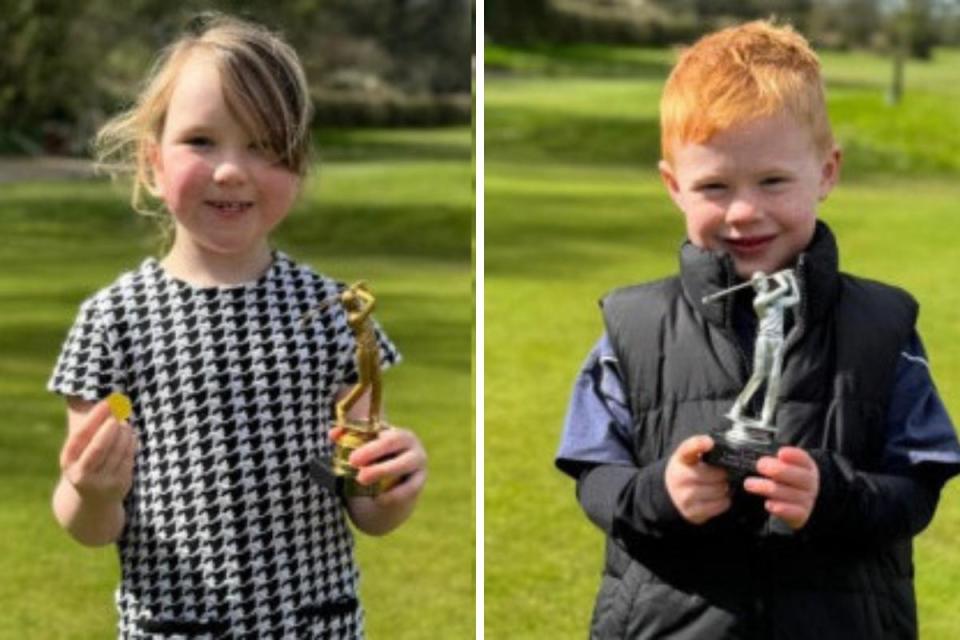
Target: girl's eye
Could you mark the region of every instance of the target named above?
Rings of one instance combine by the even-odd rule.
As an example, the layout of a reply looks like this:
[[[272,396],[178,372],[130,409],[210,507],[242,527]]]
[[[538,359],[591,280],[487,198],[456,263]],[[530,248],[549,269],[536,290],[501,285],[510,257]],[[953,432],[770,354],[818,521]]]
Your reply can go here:
[[[251,143],[248,148],[256,155],[272,163],[279,162],[280,155],[266,142],[259,143]]]
[[[205,136],[193,136],[186,139],[185,142],[188,145],[192,147],[206,147],[212,145],[212,140]]]
[[[785,178],[778,176],[773,177],[769,177],[762,180],[761,183],[764,186],[775,186],[784,184],[787,180]]]

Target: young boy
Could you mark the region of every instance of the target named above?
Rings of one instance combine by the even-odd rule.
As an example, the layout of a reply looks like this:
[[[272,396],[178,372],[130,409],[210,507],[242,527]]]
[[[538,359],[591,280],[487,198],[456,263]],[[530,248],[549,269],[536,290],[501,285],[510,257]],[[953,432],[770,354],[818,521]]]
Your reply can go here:
[[[606,566],[592,621],[593,638],[818,638],[914,638],[917,634],[911,539],[931,521],[943,483],[960,470],[960,445],[934,386],[915,324],[918,305],[904,291],[839,272],[836,242],[827,226],[816,219],[816,209],[837,181],[842,158],[830,131],[817,58],[803,38],[789,28],[757,21],[708,35],[684,53],[667,82],[661,104],[663,183],[684,216],[688,241],[680,249],[680,274],[655,282],[616,290],[602,301],[606,332],[588,358],[575,387],[556,464],[577,480],[577,497],[587,515],[607,534]],[[706,304],[703,297],[751,278],[756,271],[771,274],[786,267],[795,270],[801,301],[786,318],[786,338],[775,423],[781,449],[757,462],[755,474],[739,481],[701,458],[715,445],[711,437],[749,378],[756,323],[750,289]]]

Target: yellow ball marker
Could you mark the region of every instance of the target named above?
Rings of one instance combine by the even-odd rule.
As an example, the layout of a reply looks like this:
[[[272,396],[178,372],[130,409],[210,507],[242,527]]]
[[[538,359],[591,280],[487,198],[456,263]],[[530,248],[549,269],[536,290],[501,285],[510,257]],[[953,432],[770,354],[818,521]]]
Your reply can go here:
[[[130,400],[127,396],[120,392],[114,390],[106,399],[112,414],[117,421],[126,421],[132,413],[132,405]]]

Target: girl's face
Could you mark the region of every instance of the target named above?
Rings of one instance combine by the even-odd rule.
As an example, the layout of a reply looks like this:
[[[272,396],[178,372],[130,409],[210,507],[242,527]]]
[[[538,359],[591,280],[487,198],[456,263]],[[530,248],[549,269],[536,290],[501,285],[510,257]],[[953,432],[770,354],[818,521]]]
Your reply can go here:
[[[837,180],[841,157],[836,148],[824,157],[814,149],[811,131],[786,114],[760,118],[719,133],[704,143],[678,145],[672,163],[660,162],[660,172],[671,196],[685,216],[688,238],[696,246],[729,254],[733,259],[738,276],[748,278],[757,271],[770,273],[790,265],[809,243],[814,233],[818,201],[826,197]]]
[[[196,53],[185,62],[177,77],[168,106],[161,140],[150,154],[157,194],[163,199],[175,222],[176,232],[174,247],[188,247],[193,255],[242,260],[261,260],[268,250],[267,236],[287,215],[298,193],[299,177],[280,164],[268,153],[258,149],[255,141],[231,113],[224,99],[218,70],[204,53]]]

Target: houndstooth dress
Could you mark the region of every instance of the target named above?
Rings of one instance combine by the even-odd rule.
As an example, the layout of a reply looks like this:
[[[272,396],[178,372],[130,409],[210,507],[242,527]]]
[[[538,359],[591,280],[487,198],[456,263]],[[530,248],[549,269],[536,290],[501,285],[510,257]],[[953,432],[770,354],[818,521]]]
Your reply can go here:
[[[353,556],[353,542],[339,498],[312,484],[307,471],[311,459],[332,453],[327,433],[336,393],[355,381],[354,341],[341,305],[329,304],[302,324],[301,318],[322,301],[335,297],[343,285],[317,274],[276,251],[271,268],[255,283],[230,287],[198,288],[170,277],[152,257],[85,302],[67,338],[47,388],[94,402],[116,389],[125,392],[134,403],[131,424],[140,437],[133,486],[125,501],[126,526],[118,542],[123,577],[116,594],[121,638],[363,638],[363,613],[357,600],[358,575]],[[392,343],[380,332],[381,360],[386,367],[400,359]]]

